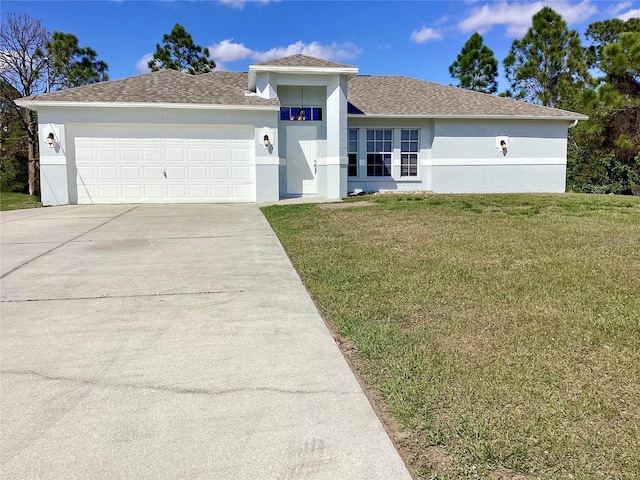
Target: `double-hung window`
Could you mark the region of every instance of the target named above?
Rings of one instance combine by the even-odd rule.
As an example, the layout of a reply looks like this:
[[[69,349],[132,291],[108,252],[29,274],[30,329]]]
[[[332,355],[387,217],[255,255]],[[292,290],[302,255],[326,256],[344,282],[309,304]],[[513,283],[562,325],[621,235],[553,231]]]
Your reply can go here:
[[[348,129],[348,176],[354,177],[358,177],[358,129]]]
[[[419,133],[417,129],[403,130],[401,132],[401,177],[413,176],[417,176],[418,164],[419,138]]]
[[[367,153],[367,176],[381,176],[386,177],[392,175],[392,156],[393,146],[392,135],[392,129],[367,129],[366,133],[367,137],[366,145]]]

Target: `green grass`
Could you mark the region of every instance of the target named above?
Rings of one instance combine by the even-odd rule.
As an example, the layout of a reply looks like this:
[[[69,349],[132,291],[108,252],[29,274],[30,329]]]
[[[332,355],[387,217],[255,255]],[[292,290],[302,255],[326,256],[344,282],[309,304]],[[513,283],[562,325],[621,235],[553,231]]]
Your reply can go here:
[[[42,207],[42,205],[38,198],[27,194],[11,192],[0,192],[0,211]]]
[[[518,473],[533,479],[633,479],[640,475],[640,213],[640,198],[568,194],[564,195],[382,195],[355,198],[376,204],[357,208],[325,208],[320,205],[271,206],[263,209],[323,314],[343,338],[352,340],[357,355],[356,364],[364,381],[382,396],[382,406],[399,424],[402,431],[397,440],[420,478],[495,478],[498,472]],[[443,446],[451,461],[446,468],[429,460],[429,446]]]

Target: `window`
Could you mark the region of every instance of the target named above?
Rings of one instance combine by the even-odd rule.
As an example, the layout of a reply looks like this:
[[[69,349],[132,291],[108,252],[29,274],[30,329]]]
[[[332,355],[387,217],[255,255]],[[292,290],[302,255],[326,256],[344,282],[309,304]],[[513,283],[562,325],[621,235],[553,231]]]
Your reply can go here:
[[[401,177],[412,176],[417,176],[418,164],[419,138],[419,133],[417,129],[413,129],[411,130],[401,130]]]
[[[367,129],[367,176],[391,176],[392,133],[392,129]]]
[[[348,176],[357,177],[358,175],[358,129],[348,129]]]
[[[322,121],[322,107],[280,107],[280,121]]]

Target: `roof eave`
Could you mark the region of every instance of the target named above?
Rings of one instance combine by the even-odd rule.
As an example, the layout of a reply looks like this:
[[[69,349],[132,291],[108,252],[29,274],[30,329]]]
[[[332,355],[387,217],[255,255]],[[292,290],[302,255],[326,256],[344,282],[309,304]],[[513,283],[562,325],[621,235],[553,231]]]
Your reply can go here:
[[[343,74],[352,76],[357,74],[359,70],[357,67],[322,67],[300,66],[284,66],[262,65],[249,65],[249,72],[293,73],[306,74]]]
[[[278,73],[301,74],[328,75],[336,74],[345,75],[350,78],[358,74],[358,68],[354,67],[338,67],[334,68],[320,67],[297,67],[271,66],[249,65],[249,84],[248,86],[249,90],[254,91],[256,82],[256,75],[259,73]]]
[[[279,105],[230,105],[208,104],[201,104],[191,103],[187,104],[179,103],[161,103],[139,102],[88,102],[66,101],[41,101],[30,99],[19,99],[14,101],[18,106],[32,110],[36,110],[42,107],[46,108],[53,107],[68,107],[75,108],[79,107],[86,108],[158,108],[212,110],[238,110],[279,111]]]
[[[484,119],[521,120],[552,120],[565,121],[588,120],[588,116],[577,114],[573,116],[529,115],[473,115],[429,114],[404,115],[384,114],[366,114],[350,113],[347,117],[354,118],[373,118],[392,119],[396,118],[409,119],[473,119],[480,120]]]

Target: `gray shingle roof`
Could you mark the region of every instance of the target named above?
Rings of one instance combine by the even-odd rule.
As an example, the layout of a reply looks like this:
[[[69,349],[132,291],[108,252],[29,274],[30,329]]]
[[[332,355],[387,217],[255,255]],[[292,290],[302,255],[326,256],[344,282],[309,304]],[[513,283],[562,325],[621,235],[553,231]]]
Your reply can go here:
[[[37,101],[128,103],[157,103],[247,106],[279,106],[278,99],[267,100],[253,95],[246,95],[248,82],[248,74],[236,72],[213,72],[194,76],[172,70],[165,70],[117,80],[99,83],[45,94],[30,98]]]
[[[289,67],[301,67],[324,68],[330,69],[355,68],[355,67],[349,65],[341,64],[301,54],[292,55],[254,64],[256,66],[266,66]]]
[[[586,119],[586,116],[563,110],[541,106],[515,100],[401,76],[353,76],[348,83],[349,114],[393,116],[455,117],[484,117],[507,116],[542,117],[552,117],[572,119]]]
[[[402,76],[363,76],[352,76],[348,82],[349,113],[376,116],[451,117],[531,117],[567,119],[586,119],[586,116],[570,112],[476,92]],[[33,101],[105,103],[145,103],[276,107],[280,105],[278,98],[266,99],[247,93],[249,73],[219,71],[194,76],[171,70],[166,70],[147,74],[59,91],[28,98]],[[257,65],[270,66],[328,68],[355,68],[303,55],[295,55],[261,63]]]

